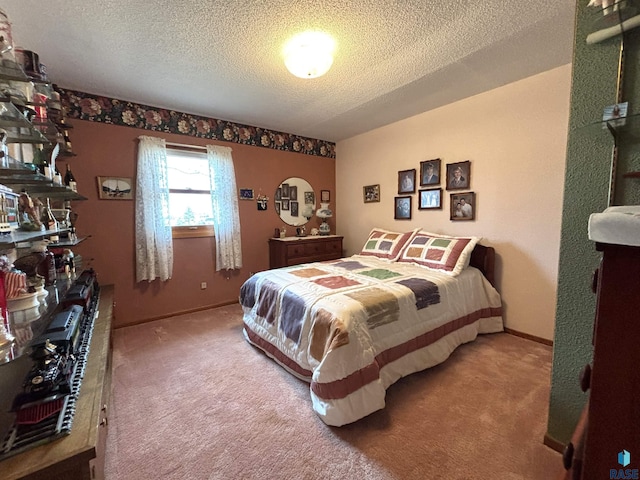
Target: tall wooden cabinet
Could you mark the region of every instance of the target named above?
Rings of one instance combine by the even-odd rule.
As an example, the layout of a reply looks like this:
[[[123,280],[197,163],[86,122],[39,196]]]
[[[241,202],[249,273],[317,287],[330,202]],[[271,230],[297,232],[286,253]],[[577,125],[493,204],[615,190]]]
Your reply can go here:
[[[609,478],[610,469],[640,468],[640,247],[597,243],[596,248],[604,254],[597,274],[597,302],[593,341],[594,351],[589,384],[590,394],[584,450],[583,479]],[[632,453],[632,465],[623,466],[617,462],[618,453],[624,450]]]
[[[593,362],[584,368],[581,377],[582,390],[589,392],[589,399],[575,434],[565,453],[565,466],[570,468],[566,478],[583,480],[632,477],[610,477],[611,471],[640,469],[640,247],[596,242],[596,249],[602,252],[602,260],[594,276],[594,289],[597,295],[597,301],[593,340]],[[630,452],[630,463],[626,465],[618,461],[618,454],[624,451]]]

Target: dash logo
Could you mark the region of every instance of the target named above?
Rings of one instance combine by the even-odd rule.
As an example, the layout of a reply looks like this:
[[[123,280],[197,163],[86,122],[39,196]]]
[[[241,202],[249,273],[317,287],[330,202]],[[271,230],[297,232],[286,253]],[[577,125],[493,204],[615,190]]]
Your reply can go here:
[[[610,469],[610,479],[625,479],[638,480],[639,478],[639,469],[626,469]],[[630,452],[623,450],[617,454],[617,458],[618,464],[623,467],[627,467],[631,463],[631,459]]]

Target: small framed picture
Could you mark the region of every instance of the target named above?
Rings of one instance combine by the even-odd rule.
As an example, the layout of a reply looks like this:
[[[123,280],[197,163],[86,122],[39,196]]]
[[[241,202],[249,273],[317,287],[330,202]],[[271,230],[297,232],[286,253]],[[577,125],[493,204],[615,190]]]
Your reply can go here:
[[[284,211],[288,211],[290,206],[290,200],[288,199],[282,199],[281,202],[281,209]]]
[[[423,189],[419,190],[419,210],[436,209],[441,209],[442,205],[441,201],[442,189],[440,188],[434,188],[430,189]]]
[[[420,163],[420,186],[432,185],[436,185],[440,184],[440,175],[441,161],[438,157],[438,159],[424,161]]]
[[[289,189],[289,196],[290,200],[297,200],[297,186],[293,185],[291,185]]]
[[[133,180],[129,177],[121,177],[99,176],[97,178],[99,199],[122,200],[133,200]]]
[[[447,178],[446,189],[451,190],[468,189],[470,185],[470,160],[462,162],[447,164]]]
[[[281,211],[281,202],[279,201],[275,201],[275,209],[277,214],[279,215]]]
[[[281,186],[281,198],[284,199],[289,199],[290,191],[289,193],[290,188],[288,187],[290,187],[288,183],[282,183]]]
[[[364,203],[380,202],[380,184],[374,185],[363,186],[363,193]]]
[[[408,170],[398,171],[398,194],[407,193],[415,193],[416,189],[416,169],[412,169]]]
[[[398,196],[394,198],[395,212],[394,219],[411,219],[411,206],[412,196]]]
[[[254,190],[252,189],[244,189],[242,187],[239,191],[239,196],[241,200],[253,200],[254,198]]]
[[[328,190],[321,190],[321,199],[320,201],[324,203],[330,202],[330,191]]]
[[[315,203],[315,195],[313,191],[306,191],[305,193],[304,191],[304,196],[305,204],[309,204],[314,205]]]
[[[282,191],[281,187],[278,187],[276,190],[274,199],[277,201],[279,201],[282,197],[281,198]]]
[[[451,214],[450,219],[453,221],[462,221],[475,220],[476,206],[476,198],[474,192],[466,192],[464,193],[450,194],[450,202]]]
[[[628,109],[628,102],[625,102],[606,106],[603,112],[603,124],[602,128],[607,128],[607,122],[611,125],[616,127],[625,125]]]
[[[292,217],[298,217],[299,215],[299,205],[298,201],[290,201],[290,213]]]

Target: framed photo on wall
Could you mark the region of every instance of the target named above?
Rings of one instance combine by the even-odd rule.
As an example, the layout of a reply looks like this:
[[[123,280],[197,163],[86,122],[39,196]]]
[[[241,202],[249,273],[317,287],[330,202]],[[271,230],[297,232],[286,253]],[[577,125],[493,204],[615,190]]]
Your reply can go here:
[[[380,184],[374,185],[363,186],[363,195],[364,203],[380,202]]]
[[[475,220],[476,210],[476,197],[474,192],[466,192],[464,193],[450,194],[450,210],[451,208],[450,219],[453,221],[466,221]]]
[[[412,169],[408,170],[398,171],[398,194],[409,193],[415,193],[416,189],[416,169]]]
[[[430,189],[423,189],[419,190],[419,210],[434,209],[442,209],[442,201],[441,203],[442,189],[440,188],[434,188]]]
[[[99,198],[101,199],[120,200],[133,200],[133,180],[129,177],[121,177],[99,176],[97,178]]]
[[[447,177],[446,190],[453,190],[468,189],[470,185],[470,160],[462,162],[447,164]]]
[[[330,191],[328,190],[321,190],[321,196],[320,200],[323,204],[324,203],[330,202]]]
[[[315,203],[315,193],[312,191],[305,191],[304,194],[305,204],[310,204],[314,205]]]
[[[241,200],[253,200],[254,198],[254,189],[242,188],[239,191],[239,196]]]
[[[420,185],[423,186],[432,185],[436,185],[440,184],[440,178],[441,160],[438,158],[436,159],[424,161],[420,163]]]
[[[397,219],[411,219],[411,206],[412,196],[398,196],[394,198],[395,213],[394,218]]]

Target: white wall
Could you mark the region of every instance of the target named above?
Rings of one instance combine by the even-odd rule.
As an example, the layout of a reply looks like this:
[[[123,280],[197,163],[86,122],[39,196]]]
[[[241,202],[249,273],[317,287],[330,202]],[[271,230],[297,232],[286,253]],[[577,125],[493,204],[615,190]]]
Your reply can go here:
[[[496,270],[497,286],[502,295],[505,314],[505,326],[520,332],[551,340],[554,329],[560,232],[570,93],[571,65],[567,65],[342,141],[337,143],[336,184],[337,233],[343,235],[347,255],[358,253],[372,227],[376,226],[402,232],[419,227],[438,233],[483,236],[481,243],[495,247],[497,255]],[[471,160],[470,190],[476,193],[476,221],[451,222],[449,212],[449,195],[443,181],[443,210],[417,210],[418,194],[413,194],[412,220],[394,220],[394,198],[397,194],[398,171],[415,168],[419,179],[420,161],[442,158],[441,174],[444,179],[447,163]],[[381,202],[364,204],[362,186],[381,184]]]

